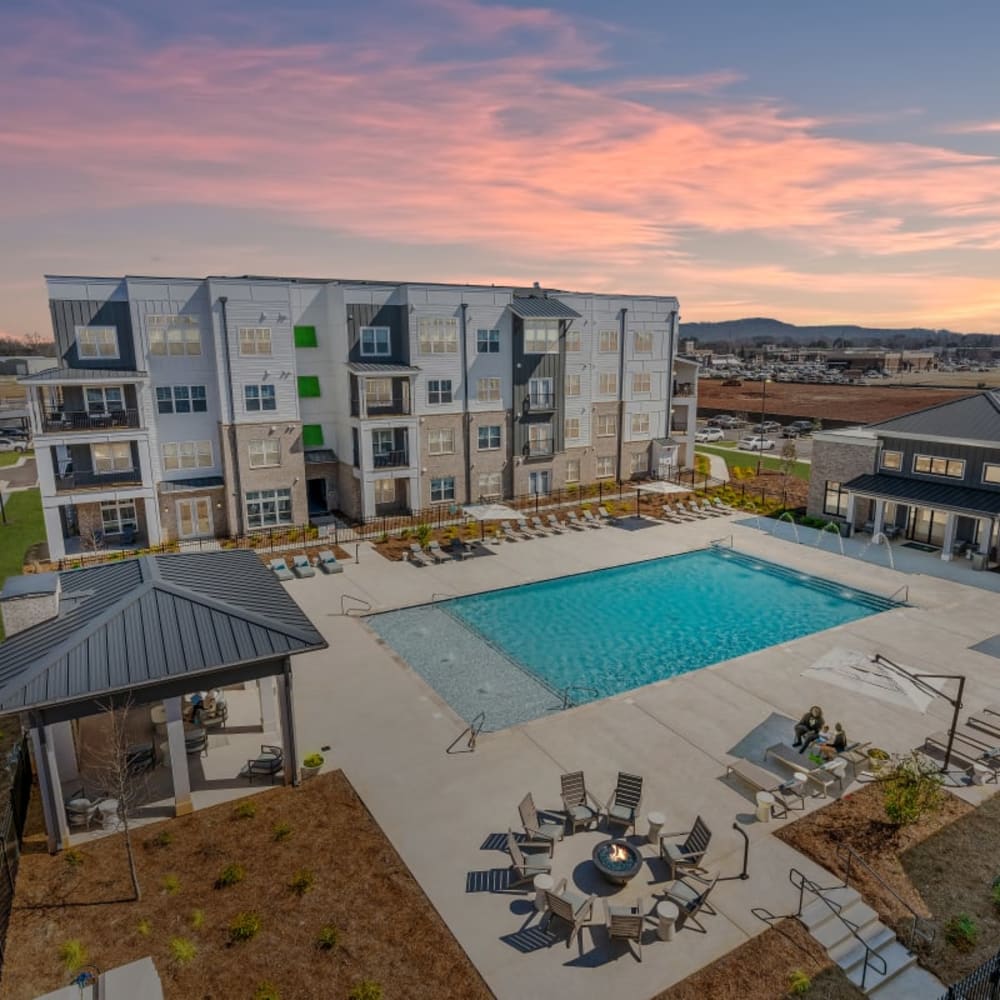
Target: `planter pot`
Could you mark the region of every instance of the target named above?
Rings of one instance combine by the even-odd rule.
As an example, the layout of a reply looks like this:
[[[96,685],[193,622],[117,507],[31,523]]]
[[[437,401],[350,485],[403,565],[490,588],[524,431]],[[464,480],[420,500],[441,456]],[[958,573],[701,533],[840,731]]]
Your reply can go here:
[[[317,775],[321,769],[322,765],[318,765],[313,767],[308,767],[304,765],[300,766],[301,777],[302,780],[306,780]]]
[[[891,762],[889,753],[879,748],[871,748],[867,753],[869,769],[872,773],[877,774],[889,767]]]

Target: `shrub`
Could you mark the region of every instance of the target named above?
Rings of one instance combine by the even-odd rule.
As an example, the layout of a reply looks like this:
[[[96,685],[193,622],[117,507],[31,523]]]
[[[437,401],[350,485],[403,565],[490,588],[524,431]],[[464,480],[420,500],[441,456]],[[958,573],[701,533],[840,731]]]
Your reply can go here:
[[[250,819],[255,817],[256,813],[256,804],[251,800],[244,800],[234,805],[233,810],[233,817],[236,819]]]
[[[383,1000],[383,994],[382,987],[376,982],[372,980],[363,980],[356,984],[351,990],[348,995],[348,1000]]]
[[[75,974],[84,966],[88,964],[88,957],[85,947],[79,939],[70,939],[63,942],[59,947],[58,955],[66,970],[70,974]]]
[[[179,877],[175,874],[168,874],[161,880],[161,885],[164,892],[168,895],[172,895],[179,891],[181,884]]]
[[[253,995],[253,1000],[280,1000],[280,994],[276,986],[269,982],[262,982],[256,989]]]
[[[200,909],[196,909],[192,911],[190,918],[190,924],[193,930],[200,930],[204,924],[204,911]]]
[[[232,886],[237,884],[243,880],[245,876],[245,870],[243,866],[237,863],[229,863],[221,871],[215,883],[215,888],[223,888]]]
[[[157,848],[166,848],[170,846],[173,841],[173,835],[169,830],[163,829],[156,834],[156,836],[147,841],[147,846]]]
[[[180,965],[184,965],[193,960],[197,952],[197,949],[194,943],[188,939],[180,937],[176,937],[170,940],[170,951],[173,961]]]
[[[152,928],[152,922],[147,918],[141,918],[138,922],[136,927],[137,933],[144,937],[150,935]]]
[[[231,941],[238,942],[251,940],[261,929],[261,919],[255,912],[242,912],[235,917],[229,926],[229,936]]]
[[[978,941],[979,929],[972,917],[965,913],[961,913],[951,918],[944,927],[944,935],[947,942],[960,951],[966,952],[972,950]]]
[[[273,828],[273,840],[276,842],[281,842],[288,839],[292,833],[292,827],[286,821],[278,821]]]
[[[316,768],[321,767],[325,759],[321,753],[317,752],[311,752],[304,757],[302,763],[304,767],[311,768]]]
[[[63,854],[63,858],[66,865],[69,869],[75,869],[83,865],[84,861],[84,855],[78,849],[73,848],[66,850]]]
[[[807,994],[812,985],[811,979],[805,972],[800,969],[795,969],[789,975],[789,992],[795,996],[801,996]]]
[[[339,940],[339,931],[332,925],[325,925],[318,934],[315,943],[317,948],[321,950],[330,951],[337,947]]]
[[[293,876],[288,885],[289,889],[294,893],[300,897],[304,895],[312,889],[315,879],[314,873],[306,869],[299,869]]]
[[[942,777],[933,762],[914,753],[897,764],[883,777],[883,804],[889,821],[898,826],[913,824],[929,813],[938,809],[942,801],[941,783]]]

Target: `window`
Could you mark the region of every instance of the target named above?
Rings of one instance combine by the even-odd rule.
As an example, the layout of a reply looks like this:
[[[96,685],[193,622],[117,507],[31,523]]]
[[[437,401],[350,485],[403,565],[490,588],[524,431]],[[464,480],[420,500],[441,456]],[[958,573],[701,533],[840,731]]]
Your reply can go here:
[[[580,460],[573,459],[566,462],[565,483],[576,483],[580,481]]]
[[[568,329],[565,334],[565,348],[567,352],[581,352],[582,347],[580,330]]]
[[[559,327],[559,320],[527,319],[524,322],[523,345],[524,353],[545,354],[558,353]]]
[[[552,427],[549,423],[528,424],[529,455],[551,455],[553,451]]]
[[[322,447],[324,443],[324,438],[322,425],[304,424],[302,428],[302,444],[304,448],[309,448]]]
[[[452,383],[450,379],[430,379],[428,382],[428,404],[431,405],[452,403]]]
[[[631,431],[632,435],[648,435],[650,431],[650,415],[647,413],[634,413],[631,417]]]
[[[619,348],[619,330],[600,330],[598,340],[600,353],[617,353]]]
[[[553,378],[548,377],[542,378],[533,378],[529,380],[529,403],[532,408],[550,409],[555,407],[554,386]]]
[[[319,377],[308,375],[306,376],[298,376],[298,392],[299,398],[313,398],[321,396],[321,391]]]
[[[653,349],[653,336],[651,332],[639,331],[634,332],[634,349],[636,353],[651,353]]]
[[[148,315],[145,320],[150,343],[150,351],[152,355],[164,356],[201,355],[201,341],[198,321],[195,317],[176,315]]]
[[[581,377],[578,373],[571,375],[566,375],[564,384],[565,390],[566,397],[577,397],[581,395]]]
[[[482,354],[491,353],[495,354],[500,352],[500,329],[477,329],[477,353]]]
[[[581,438],[581,422],[579,417],[565,418],[564,428],[564,432],[566,440],[573,440]]]
[[[596,460],[596,478],[610,478],[614,476],[614,459],[610,456],[599,456]]]
[[[964,478],[965,468],[965,461],[925,455],[914,455],[913,472],[945,476],[952,478]]]
[[[478,496],[482,498],[497,498],[502,496],[502,472],[491,472],[489,473],[481,473],[478,477]]]
[[[280,441],[275,439],[250,440],[248,448],[250,468],[272,467],[280,465]]]
[[[490,378],[479,378],[477,385],[477,400],[481,402],[490,401],[499,402],[501,398],[501,378],[488,377]]]
[[[455,499],[455,482],[454,477],[431,478],[431,494],[430,499],[432,503],[452,501]]]
[[[432,430],[428,431],[428,454],[435,455],[453,454],[455,450],[454,430],[449,428]]]
[[[458,347],[457,320],[452,317],[421,317],[418,321],[418,349],[421,354],[438,354],[457,353]]]
[[[365,380],[365,387],[366,407],[391,406],[393,401],[392,388],[392,378],[373,378]]]
[[[127,441],[119,443],[91,444],[92,467],[95,473],[101,474],[130,471],[134,468],[131,447]]]
[[[162,451],[164,470],[174,470],[198,468],[210,468],[214,465],[211,441],[191,441],[189,442],[171,442],[162,444]]]
[[[267,384],[261,385],[244,385],[245,408],[247,412],[275,411],[276,407],[276,393],[275,386]]]
[[[239,338],[239,355],[244,356],[268,356],[272,355],[271,328],[267,327],[241,327],[238,332]]]
[[[294,346],[297,348],[314,348],[318,346],[317,334],[315,326],[309,325],[294,326],[293,331]]]
[[[360,352],[362,356],[371,357],[388,357],[391,353],[391,342],[390,327],[362,327],[360,334]]]
[[[157,388],[156,392],[158,413],[163,414],[177,413],[182,414],[207,411],[206,386],[166,386]]]
[[[633,394],[650,394],[652,390],[651,383],[651,373],[634,373],[632,380],[632,388]]]
[[[1000,464],[988,463],[984,463],[982,479],[984,483],[991,484],[1000,484]]]
[[[393,479],[374,480],[374,502],[377,504],[391,504],[396,502],[396,481]]]
[[[78,355],[81,359],[115,359],[119,357],[117,330],[115,326],[77,326],[75,330]]]
[[[102,528],[105,535],[121,535],[127,528],[135,532],[138,528],[138,522],[134,503],[129,501],[114,503],[102,503],[101,508]]]
[[[841,483],[836,481],[826,481],[823,511],[827,515],[846,516],[849,492],[841,489]]]
[[[902,466],[902,452],[898,451],[892,451],[886,450],[881,453],[880,462],[880,468],[891,470],[900,470]]]
[[[292,523],[291,496],[291,489],[270,489],[272,490],[249,491],[245,495],[247,527],[253,529]]]
[[[478,450],[498,450],[501,446],[501,427],[498,425],[488,425],[478,427]]]
[[[648,460],[645,452],[638,452],[630,454],[630,475],[640,475],[648,472]]]
[[[617,373],[602,373],[599,377],[599,394],[604,395],[617,395],[618,382]]]
[[[123,389],[119,387],[88,387],[85,391],[85,399],[87,412],[91,414],[100,414],[116,412],[122,412],[124,408],[124,396]]]
[[[614,414],[597,414],[597,437],[613,437],[616,433],[616,418]]]

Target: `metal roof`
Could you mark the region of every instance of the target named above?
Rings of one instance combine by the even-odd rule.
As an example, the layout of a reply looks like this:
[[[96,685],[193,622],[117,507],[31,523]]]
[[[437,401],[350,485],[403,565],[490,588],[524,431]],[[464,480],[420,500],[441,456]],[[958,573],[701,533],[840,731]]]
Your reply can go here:
[[[929,407],[869,426],[879,432],[922,435],[960,440],[1000,442],[1000,394],[994,391],[987,391]]]
[[[121,381],[140,381],[148,378],[148,372],[138,370],[87,368],[68,368],[54,367],[32,374],[18,377],[18,383],[48,383],[52,382],[63,383],[116,380]]]
[[[420,369],[416,367],[407,365],[386,363],[352,362],[347,365],[349,372],[356,374],[406,374],[418,372]]]
[[[539,296],[515,296],[510,303],[510,309],[516,315],[522,318],[579,318],[580,314],[558,299]]]
[[[0,599],[4,600],[14,598],[47,594],[55,594],[58,589],[59,578],[57,573],[51,572],[30,574],[7,578],[0,593]]]
[[[58,615],[12,636],[0,646],[0,711],[16,711],[76,702],[139,688],[162,681],[323,648],[327,644],[304,613],[252,551],[234,550],[143,557],[59,574],[63,597]]]
[[[335,463],[338,461],[337,457],[333,449],[324,448],[322,449],[307,449],[304,453],[304,460],[306,464]]]
[[[167,480],[162,480],[158,483],[162,492],[185,492],[195,489],[205,489],[221,487],[226,484],[223,476],[204,476]]]
[[[895,501],[945,509],[980,516],[995,516],[1000,514],[1000,491],[995,492],[967,487],[919,480],[884,474],[864,474],[848,482],[842,487],[848,491]]]

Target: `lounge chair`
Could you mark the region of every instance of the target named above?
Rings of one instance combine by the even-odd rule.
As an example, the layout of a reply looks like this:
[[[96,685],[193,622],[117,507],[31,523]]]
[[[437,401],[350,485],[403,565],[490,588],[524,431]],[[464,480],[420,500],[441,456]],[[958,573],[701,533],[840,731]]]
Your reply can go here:
[[[701,511],[709,516],[715,517],[724,515],[723,513],[712,506],[707,499],[703,498],[698,506]]]
[[[317,566],[324,574],[334,574],[343,572],[343,565],[339,563],[334,554],[331,550],[321,550],[317,556]]]
[[[617,519],[612,515],[608,511],[604,505],[599,505],[598,509],[598,513],[605,523],[615,523]]]
[[[716,911],[707,902],[719,878],[717,873],[709,882],[701,882],[702,888],[696,888],[683,881],[679,880],[663,893],[666,898],[678,905],[680,912],[675,926],[678,931],[688,924],[692,924],[697,932],[707,934],[707,930],[697,917],[703,908],[709,915],[716,915]]]
[[[675,503],[671,505],[674,515],[685,521],[693,521],[697,518],[680,503]]]
[[[600,818],[600,806],[596,799],[587,791],[583,771],[578,771],[561,775],[561,795],[567,817],[573,832],[581,826],[586,829],[598,823]]]
[[[968,743],[956,732],[949,757],[949,764],[952,770],[973,773],[976,766],[988,768],[991,772],[990,782],[997,782],[1000,769],[1000,758],[991,754],[989,750],[985,750],[979,745]],[[938,732],[926,737],[924,746],[932,748],[942,755],[946,752],[949,741],[949,732]]]
[[[550,513],[547,517],[547,524],[553,532],[560,534],[564,531],[566,526],[558,520],[557,516],[553,513]]]
[[[575,511],[571,510],[565,514],[567,524],[576,531],[585,531],[583,523],[579,520]]]
[[[690,831],[676,831],[660,835],[659,849],[660,857],[668,866],[670,879],[677,879],[686,873],[703,871],[702,862],[712,837],[712,832],[699,815]],[[684,841],[679,843],[669,839],[686,834]]]
[[[569,925],[570,929],[566,944],[568,949],[579,934],[586,922],[592,919],[593,904],[597,897],[593,894],[586,896],[567,890],[568,880],[564,878],[551,890],[545,890],[546,906],[548,913],[545,923],[546,930],[554,917]]]
[[[590,508],[583,508],[582,515],[585,523],[593,528],[598,529],[603,527],[602,521],[595,517]]]
[[[554,841],[563,839],[565,832],[565,819],[554,820],[546,813],[539,814],[534,804],[532,795],[530,791],[519,804],[518,809],[525,834],[530,842],[550,844],[550,855],[554,849]]]
[[[1000,716],[1000,703],[993,704],[984,706],[983,711],[985,714]]]
[[[992,714],[987,710],[982,713],[972,714],[968,717],[967,721],[969,725],[978,729],[982,730],[985,734],[1000,737],[1000,716]]]
[[[767,748],[765,752],[765,758],[769,756],[794,772],[802,772],[806,774],[808,779],[819,786],[822,794],[827,796],[829,786],[836,783],[841,791],[843,786],[843,778],[836,768],[831,769],[832,760],[823,765],[817,766],[808,758],[808,750],[802,754],[785,743],[779,743]],[[842,760],[841,765],[847,766]]]
[[[693,501],[689,501],[685,506],[686,510],[696,518],[701,519],[706,519],[709,515],[700,509]]]
[[[508,830],[507,839],[507,846],[511,859],[511,878],[508,885],[511,889],[532,881],[537,874],[551,874],[551,865],[547,862],[551,854],[549,846],[527,843],[519,844],[512,830]]]
[[[252,784],[256,775],[269,775],[273,785],[275,776],[283,767],[283,752],[281,746],[261,745],[259,756],[247,761],[246,774]]]
[[[442,549],[436,540],[432,540],[426,547],[426,551],[434,561],[436,563],[442,563],[448,561],[448,557]]]
[[[293,556],[292,571],[297,578],[306,578],[315,576],[315,571],[308,558],[304,553]]]
[[[410,544],[408,555],[409,561],[420,567],[429,566],[431,563],[423,549],[417,541]]]
[[[641,776],[619,771],[616,786],[609,799],[605,809],[608,826],[622,826],[625,833],[630,828],[635,828],[641,806],[643,785],[643,780]]]
[[[676,524],[682,523],[682,519],[676,515],[673,508],[668,503],[662,506],[662,515],[663,519]]]
[[[543,536],[549,535],[549,529],[544,525],[539,516],[532,516],[531,522],[532,526],[537,533]]]
[[[530,526],[526,518],[521,517],[517,519],[516,530],[522,535],[529,539],[534,538],[541,537],[543,533]]]
[[[603,900],[606,928],[610,940],[621,939],[635,943],[638,961],[642,961],[642,936],[645,920],[644,901],[640,896],[632,906],[613,904],[605,897]]]
[[[500,527],[504,536],[508,541],[513,542],[518,541],[518,537],[512,529],[508,522],[501,522]]]
[[[722,501],[719,497],[713,496],[711,499],[712,506],[719,510],[720,510],[727,514],[735,513],[737,509]]]
[[[270,561],[269,566],[279,580],[285,581],[294,579],[292,572],[290,571],[284,558],[275,558]]]
[[[799,807],[804,809],[805,803],[804,797],[788,782],[782,782],[778,776],[754,763],[746,760],[739,760],[727,766],[726,777],[736,776],[755,792],[761,791],[769,793],[774,796],[775,802],[783,811],[778,815],[783,816],[788,814],[790,798],[798,799]]]

